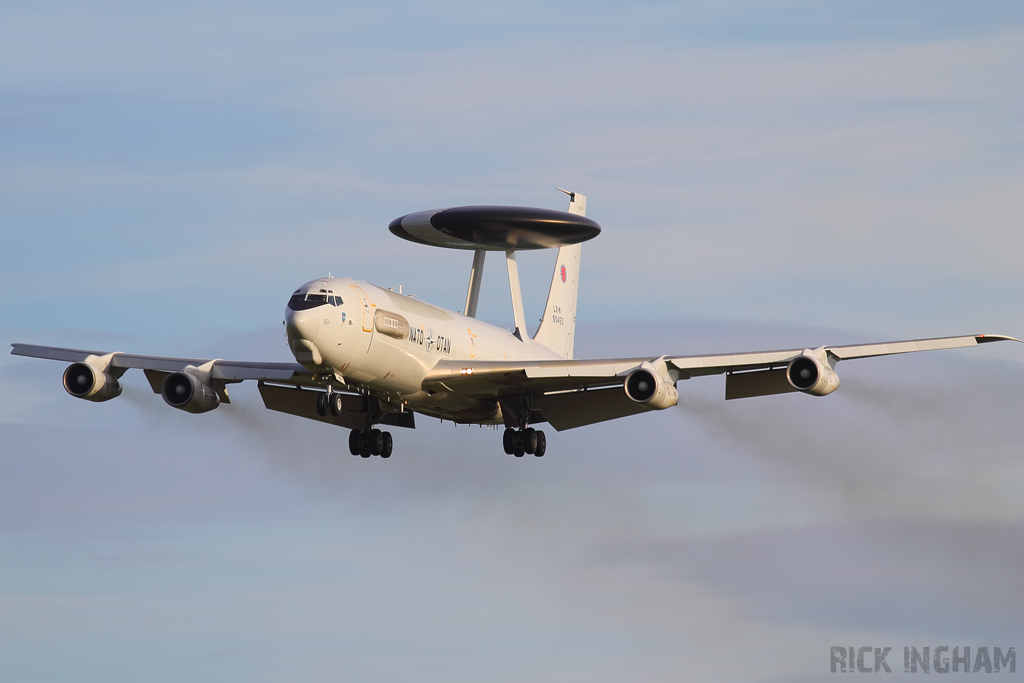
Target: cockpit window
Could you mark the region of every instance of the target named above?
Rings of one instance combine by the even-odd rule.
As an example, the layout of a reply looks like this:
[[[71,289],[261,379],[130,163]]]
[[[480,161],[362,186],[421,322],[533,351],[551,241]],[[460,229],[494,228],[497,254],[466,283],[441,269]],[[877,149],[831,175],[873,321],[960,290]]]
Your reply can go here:
[[[307,294],[297,293],[292,296],[287,304],[289,309],[296,311],[309,309],[329,304],[327,294],[317,294],[311,293]]]
[[[340,306],[344,303],[341,297],[332,294],[328,296],[328,304],[335,306]]]

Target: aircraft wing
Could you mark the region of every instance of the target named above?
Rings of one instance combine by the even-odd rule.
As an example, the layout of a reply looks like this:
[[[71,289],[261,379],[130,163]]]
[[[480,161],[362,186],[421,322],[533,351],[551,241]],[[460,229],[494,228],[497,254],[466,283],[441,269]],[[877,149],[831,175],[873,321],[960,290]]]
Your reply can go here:
[[[541,390],[550,391],[593,388],[621,384],[627,375],[645,361],[656,361],[660,358],[636,357],[632,358],[589,360],[495,361],[449,360],[439,362],[424,379],[424,387],[482,395],[499,395],[526,390]],[[741,353],[688,356],[665,356],[659,357],[683,379],[695,376],[781,367],[808,349],[789,349]],[[1011,337],[995,335],[972,335],[966,336],[854,345],[820,347],[838,360],[843,360],[920,351],[969,347],[988,342],[1009,340],[1020,341]]]
[[[809,352],[837,361],[921,351],[970,347],[996,341],[1021,341],[1011,337],[998,335],[970,335],[964,336],[852,345],[826,346],[815,349],[792,349],[726,354],[592,360],[559,360],[526,362],[500,361],[441,361],[425,378],[423,388],[435,391],[445,391],[498,399],[506,413],[517,413],[517,403],[510,398],[531,394],[533,416],[546,419],[557,429],[565,429],[647,411],[646,407],[629,400],[621,389],[628,375],[645,362],[664,364],[671,380],[727,373],[726,398],[740,398],[796,391],[785,378],[784,368],[797,356]]]
[[[190,365],[209,373],[209,380],[221,403],[231,403],[224,385],[257,379],[265,407],[272,410],[353,429],[364,429],[373,398],[336,390],[343,395],[339,414],[319,414],[316,405],[321,392],[302,389],[318,386],[309,370],[296,363],[261,362],[151,356],[32,345],[13,343],[12,355],[71,362],[84,362],[90,357],[109,359],[108,371],[117,378],[129,369],[142,369],[154,393],[160,394],[163,381],[169,374],[183,370]],[[414,429],[415,424],[412,412],[386,413],[380,417],[378,423]]]
[[[837,361],[922,351],[971,347],[979,344],[1000,341],[1021,341],[1009,336],[983,335],[962,336],[839,346],[820,347]],[[807,349],[801,349],[721,355],[666,357],[665,361],[681,372],[691,376],[746,370],[765,369],[785,364]]]
[[[198,366],[211,362],[209,359],[161,357],[129,354],[117,352],[84,350],[41,346],[17,343],[13,345],[12,355],[71,362],[80,362],[91,356],[101,357],[111,355],[110,366],[116,370],[141,369],[158,373],[171,373],[179,371],[189,365]],[[312,385],[310,371],[296,363],[253,362],[216,359],[212,361],[211,373],[211,379],[232,383],[247,380],[263,380],[298,385]]]

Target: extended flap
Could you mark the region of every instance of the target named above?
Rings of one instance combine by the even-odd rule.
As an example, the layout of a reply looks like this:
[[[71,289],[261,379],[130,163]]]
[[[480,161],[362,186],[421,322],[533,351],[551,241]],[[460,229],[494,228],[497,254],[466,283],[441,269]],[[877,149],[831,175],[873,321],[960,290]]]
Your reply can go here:
[[[374,399],[359,395],[342,394],[342,410],[337,418],[329,413],[323,417],[319,415],[316,408],[316,399],[322,392],[260,383],[258,387],[266,408],[272,410],[336,425],[351,429],[365,429],[369,401]],[[409,428],[415,428],[414,414],[410,412],[402,413],[382,413],[378,424]]]
[[[786,393],[798,391],[788,381],[786,377],[786,368],[774,370],[726,374],[726,400]]]
[[[630,400],[622,388],[616,388],[566,392],[537,396],[534,401],[534,411],[539,414],[558,431],[560,431],[651,411],[648,407]]]

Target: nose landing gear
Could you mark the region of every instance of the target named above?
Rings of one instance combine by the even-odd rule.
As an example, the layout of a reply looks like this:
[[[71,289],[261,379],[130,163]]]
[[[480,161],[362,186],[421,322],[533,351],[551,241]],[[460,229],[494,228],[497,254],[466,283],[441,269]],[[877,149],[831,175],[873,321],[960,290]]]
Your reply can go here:
[[[316,408],[318,415],[322,417],[326,416],[328,409],[328,395],[325,393],[318,393],[316,400]]]
[[[537,457],[542,457],[546,452],[546,437],[543,431],[527,428],[519,430],[507,428],[503,435],[503,448],[506,454],[521,457],[525,454],[532,454]]]
[[[324,417],[329,413],[335,417],[339,416],[342,411],[342,394],[337,392],[330,392],[328,393],[321,393],[317,395],[316,402],[316,409],[319,416]]]

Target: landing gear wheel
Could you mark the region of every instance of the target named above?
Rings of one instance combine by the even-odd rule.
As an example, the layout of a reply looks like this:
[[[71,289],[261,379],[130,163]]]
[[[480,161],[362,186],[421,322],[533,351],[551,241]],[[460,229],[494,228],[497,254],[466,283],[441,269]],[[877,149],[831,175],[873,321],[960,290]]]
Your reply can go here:
[[[525,452],[523,443],[522,432],[516,432],[515,435],[513,452],[512,454],[516,457],[523,457]]]
[[[381,455],[383,448],[383,432],[378,429],[374,429],[369,432],[368,439],[368,449],[372,455]]]
[[[318,415],[322,417],[326,416],[328,408],[327,405],[327,398],[328,398],[326,393],[318,393],[316,400],[316,408]]]
[[[361,430],[352,430],[349,439],[349,445],[350,453],[354,456],[360,455],[361,451],[361,444],[363,436]]]
[[[328,396],[327,403],[331,414],[336,417],[340,415],[342,410],[342,394],[335,392]]]
[[[391,456],[393,448],[393,440],[390,432],[383,432],[382,437],[383,443],[380,456],[385,459]]]
[[[522,447],[525,453],[532,454],[534,453],[537,445],[537,436],[538,432],[532,428],[527,428],[521,432]]]
[[[507,427],[504,432],[502,441],[505,454],[512,455],[515,447],[516,430]]]
[[[536,431],[536,445],[533,454],[537,457],[543,457],[546,452],[546,437],[543,431]]]
[[[370,448],[370,439],[367,432],[360,432],[360,448],[359,455],[363,458],[369,458],[372,454]]]

